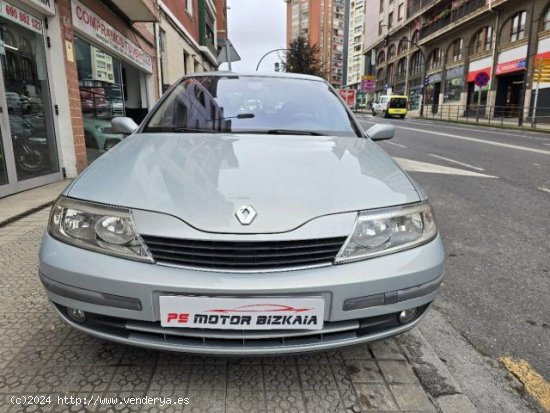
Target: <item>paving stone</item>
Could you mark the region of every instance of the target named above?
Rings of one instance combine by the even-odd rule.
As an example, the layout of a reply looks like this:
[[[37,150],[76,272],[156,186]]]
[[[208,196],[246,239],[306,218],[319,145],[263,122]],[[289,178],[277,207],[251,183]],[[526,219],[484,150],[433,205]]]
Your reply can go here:
[[[403,361],[381,360],[383,361],[378,361],[378,364],[382,373],[384,377],[388,383],[395,383],[416,384],[418,383],[418,379],[410,366],[407,362]]]
[[[210,390],[206,391],[199,389],[190,389],[187,394],[190,401],[188,405],[184,406],[184,413],[202,413],[206,412],[211,413],[221,413],[225,412],[226,390]]]
[[[354,385],[361,408],[366,411],[394,411],[398,410],[398,407],[389,388],[384,384],[356,384]]]
[[[227,392],[225,409],[227,413],[238,413],[242,412],[246,413],[267,412],[265,396],[263,391],[244,390],[233,390],[229,389]]]
[[[378,341],[370,344],[369,346],[374,356],[378,360],[406,360],[404,355],[393,338],[392,338],[381,341]]]
[[[186,365],[157,365],[154,372],[149,388],[150,390],[177,391],[181,393],[185,393],[188,387],[191,367]]]
[[[367,344],[358,345],[347,347],[341,350],[341,353],[344,360],[368,360],[373,358],[368,345]]]
[[[312,412],[347,412],[338,391],[334,390],[305,390],[304,395],[307,409]]]
[[[294,390],[266,391],[266,400],[267,410],[272,413],[300,413],[306,411],[303,397],[297,386]]]
[[[326,365],[302,365],[298,366],[301,385],[304,390],[337,390],[338,388],[333,374],[330,368],[330,366],[325,364]]]
[[[400,409],[407,411],[435,411],[435,408],[420,385],[418,384],[390,384],[389,387]]]
[[[212,389],[225,389],[227,381],[227,365],[193,365],[191,370],[189,382],[189,390]]]
[[[352,361],[346,361],[346,368],[349,375],[353,383],[384,383],[384,379],[377,364],[374,360],[354,360]]]
[[[279,365],[272,365],[264,366],[264,379],[266,390],[299,389],[299,377],[297,367],[293,365],[288,365],[283,364]]]
[[[263,390],[264,386],[263,369],[261,365],[229,365],[227,368],[227,385],[229,390],[239,389],[246,390]]]

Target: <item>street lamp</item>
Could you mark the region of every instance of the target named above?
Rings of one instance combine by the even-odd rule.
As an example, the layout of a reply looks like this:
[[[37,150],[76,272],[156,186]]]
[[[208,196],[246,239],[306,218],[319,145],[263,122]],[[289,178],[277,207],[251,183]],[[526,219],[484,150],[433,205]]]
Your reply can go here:
[[[272,53],[282,51],[290,51],[290,49],[284,48],[277,48],[279,49],[274,49],[269,51],[262,56],[258,62],[257,66],[256,67],[256,71],[258,71],[261,63],[265,57]]]

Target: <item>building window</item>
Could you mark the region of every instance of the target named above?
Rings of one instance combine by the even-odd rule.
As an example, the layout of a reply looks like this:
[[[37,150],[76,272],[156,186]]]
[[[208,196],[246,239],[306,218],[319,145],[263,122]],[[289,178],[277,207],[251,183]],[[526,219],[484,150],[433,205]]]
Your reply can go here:
[[[411,61],[411,74],[414,75],[418,75],[421,73],[422,69],[422,56],[420,51],[416,51],[412,56]]]
[[[383,24],[380,20],[379,24],[378,33],[379,36],[381,36],[383,32]]]
[[[380,12],[381,14],[384,10],[384,0],[380,0]]]
[[[185,4],[185,9],[188,14],[192,15],[193,11],[193,0],[184,0]]]
[[[545,13],[544,22],[544,30],[550,30],[550,6]]]
[[[437,48],[430,53],[430,54],[428,58],[428,68],[431,69],[436,69],[440,67],[441,65],[441,49]]]
[[[408,47],[408,41],[406,37],[403,37],[400,41],[398,47],[398,54],[400,55],[406,52]]]
[[[510,41],[514,42],[525,38],[526,14],[525,10],[514,15],[512,18]]]
[[[406,75],[406,58],[403,58],[399,60],[397,67],[397,79],[400,80],[405,79]]]
[[[391,64],[389,66],[388,64],[386,80],[390,85],[393,83],[394,70],[394,66],[395,65]]]
[[[411,42],[412,44],[416,45],[419,39],[419,30],[416,30],[413,34],[411,38]]]
[[[475,35],[472,47],[474,54],[482,52],[492,50],[493,38],[492,40],[493,31],[492,27],[486,26],[478,31]]]
[[[381,51],[378,55],[377,64],[379,65],[385,62],[385,55],[384,51]]]
[[[388,60],[392,59],[395,55],[396,49],[394,44],[391,44],[388,50]]]
[[[450,49],[450,62],[457,62],[462,60],[463,40],[462,38],[458,39],[457,39],[451,44]]]
[[[388,16],[388,29],[391,29],[393,26],[393,17],[394,13],[392,12],[390,12]]]
[[[398,7],[398,19],[400,22],[403,18],[403,16],[404,4],[400,4]]]

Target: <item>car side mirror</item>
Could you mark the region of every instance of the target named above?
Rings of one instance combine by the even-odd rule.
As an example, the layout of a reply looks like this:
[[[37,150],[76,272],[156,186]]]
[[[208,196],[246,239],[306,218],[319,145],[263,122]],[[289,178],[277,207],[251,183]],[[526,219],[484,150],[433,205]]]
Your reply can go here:
[[[111,120],[111,124],[113,132],[122,134],[129,135],[133,133],[138,129],[138,125],[134,121],[134,120],[128,117],[116,117]]]
[[[395,128],[393,125],[385,124],[376,124],[368,129],[365,134],[366,136],[374,141],[385,140],[393,138],[395,134]]]

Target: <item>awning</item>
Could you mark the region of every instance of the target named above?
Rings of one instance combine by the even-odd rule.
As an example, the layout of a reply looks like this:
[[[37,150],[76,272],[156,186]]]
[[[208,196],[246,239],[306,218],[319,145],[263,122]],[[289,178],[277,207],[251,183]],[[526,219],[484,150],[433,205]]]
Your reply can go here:
[[[111,0],[113,4],[117,7],[133,22],[159,22],[159,10],[155,6],[153,2],[148,2],[144,0]]]

